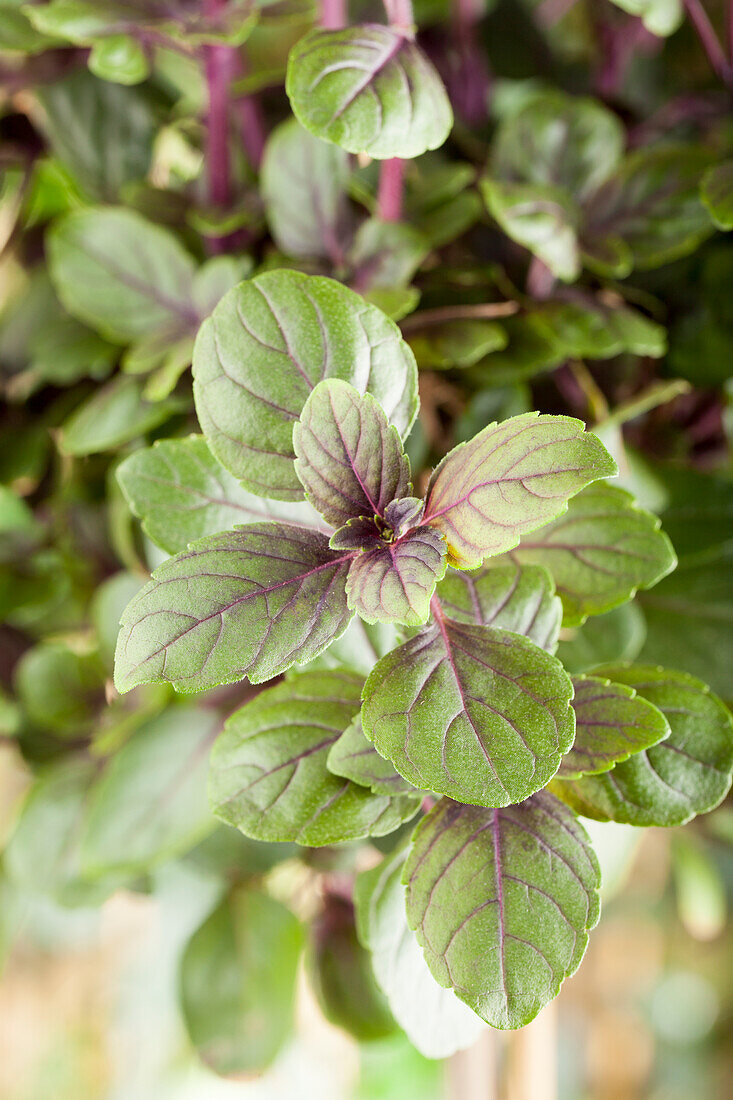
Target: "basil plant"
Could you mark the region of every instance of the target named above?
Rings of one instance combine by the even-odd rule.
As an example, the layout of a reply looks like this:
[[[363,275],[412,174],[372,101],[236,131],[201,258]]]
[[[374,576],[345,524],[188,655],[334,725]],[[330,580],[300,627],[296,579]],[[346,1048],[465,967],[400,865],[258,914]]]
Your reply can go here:
[[[124,610],[115,659],[115,685],[122,694],[142,684],[166,683],[185,694],[246,681],[268,685],[230,715],[211,752],[209,795],[216,816],[251,839],[318,847],[366,838],[392,838],[382,862],[357,877],[355,896],[359,935],[395,1016],[411,1035],[425,996],[431,1000],[438,1051],[476,1033],[470,1012],[495,1028],[518,1028],[530,1022],[578,966],[599,913],[599,864],[578,816],[643,826],[676,826],[718,805],[731,785],[733,724],[727,708],[702,682],[674,668],[616,663],[571,676],[555,654],[562,629],[617,607],[673,570],[676,556],[657,519],[614,483],[616,463],[597,436],[574,417],[528,412],[489,424],[445,455],[424,486],[414,483],[405,443],[418,411],[417,369],[412,351],[388,316],[337,281],[287,270],[273,270],[245,281],[228,291],[198,331],[193,354],[194,396],[203,434],[160,441],[123,459],[117,478],[149,537],[170,554]]]

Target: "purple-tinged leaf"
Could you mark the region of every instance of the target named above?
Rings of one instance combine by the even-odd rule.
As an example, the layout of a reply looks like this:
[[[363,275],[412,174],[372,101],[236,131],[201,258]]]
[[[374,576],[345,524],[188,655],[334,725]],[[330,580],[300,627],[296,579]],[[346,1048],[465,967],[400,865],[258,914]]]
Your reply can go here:
[[[685,823],[698,814],[712,810],[721,802],[730,788],[733,775],[733,717],[727,707],[700,681],[684,673],[663,669],[657,666],[631,666],[620,664],[604,666],[596,671],[598,675],[633,688],[639,696],[660,710],[669,724],[670,733],[667,738],[601,774],[585,776],[578,780],[554,780],[552,790],[578,813],[602,821],[612,820],[639,826],[677,826]]]
[[[380,755],[364,734],[360,716],[358,714],[330,750],[327,761],[328,769],[335,774],[349,779],[362,786],[368,787],[375,793],[391,795],[416,793],[415,788],[410,784],[396,771],[391,763]]]
[[[443,577],[446,567],[446,545],[443,536],[430,527],[421,527],[409,532],[397,541],[363,552],[353,559],[349,571],[346,586],[348,606],[368,622],[399,623],[410,626],[423,625],[429,617],[430,601],[438,581]]]
[[[502,565],[482,569],[475,573],[466,573],[450,570],[440,585],[438,592],[445,615],[453,621],[496,627],[526,636],[546,651],[554,653],[557,645],[562,618],[562,605],[555,593],[554,583],[548,571],[541,566]]]
[[[399,537],[410,528],[418,525],[422,518],[425,506],[424,501],[416,497],[405,497],[391,501],[385,510],[384,519],[393,532],[395,537]]]
[[[430,482],[425,519],[446,535],[449,549],[449,563],[463,569],[477,568],[485,558],[516,547],[522,534],[542,526],[566,511],[568,500],[592,481],[618,473],[615,463],[598,438],[584,430],[583,422],[570,417],[528,413],[489,425],[473,439],[454,448],[435,469]]]
[[[598,863],[587,836],[571,812],[543,790],[521,804],[493,810],[443,800],[419,824],[402,878],[407,885],[407,920],[416,933],[433,976],[443,987],[450,988],[491,1026],[504,1029],[524,1027],[558,993],[563,980],[577,969],[600,911]]]
[[[376,524],[374,518],[369,516],[360,516],[350,520],[332,534],[329,543],[333,550],[361,550],[374,549],[383,545],[383,536]]]
[[[411,491],[409,459],[403,454],[399,433],[389,422],[376,400],[369,394],[362,395],[355,387],[339,379],[327,379],[318,384],[307,399],[300,417],[293,430],[293,442],[296,455],[295,469],[310,502],[333,526],[338,527],[359,516],[383,516],[387,505],[396,498],[403,497]]]
[[[556,777],[564,779],[573,779],[609,771],[618,763],[643,750],[657,744],[669,735],[670,727],[663,713],[655,706],[637,694],[633,687],[612,682],[605,678],[593,676],[572,677],[575,693],[572,704],[576,718],[576,737],[571,749],[563,758]]]
[[[363,678],[354,672],[304,672],[262,692],[230,717],[211,754],[210,797],[215,814],[256,840],[289,841],[316,846],[389,833],[417,812],[419,799],[378,795],[329,771],[326,763],[329,751],[358,712]]]
[[[449,990],[438,984],[431,973],[416,937],[408,925],[405,904],[405,888],[401,877],[408,852],[402,847],[386,857],[381,864],[358,875],[355,885],[354,896],[359,937],[364,946],[369,949],[376,980],[386,995],[392,1013],[414,1046],[427,1058],[444,1058],[474,1043],[487,1026]]]
[[[630,494],[615,485],[591,485],[571,501],[566,512],[551,523],[521,540],[511,557],[520,562],[544,565],[552,575],[563,604],[565,625],[580,625],[589,614],[596,614],[615,608],[633,596],[637,589],[650,587],[672,570],[677,562],[674,551],[656,516],[636,506]]]
[[[345,582],[350,556],[331,551],[325,534],[279,523],[259,523],[197,540],[188,550],[166,561],[124,611],[115,660],[115,684],[122,693],[141,683],[171,682],[179,691],[196,691],[249,678],[254,684],[267,680],[297,663],[308,662],[344,631],[351,616],[346,604]]]
[[[418,411],[417,369],[411,352],[396,326],[382,312],[336,281],[286,270],[269,271],[234,287],[220,302],[199,331],[193,353],[194,395],[199,420],[212,452],[251,492],[280,499],[301,500],[304,492],[294,470],[293,428],[311,391],[323,378],[340,378],[373,395],[404,439]]]
[[[519,802],[545,785],[557,770],[574,737],[571,682],[558,660],[525,638],[496,628],[458,624],[444,618],[434,601],[437,622],[382,658],[371,672],[364,688],[362,718],[365,735],[411,784],[464,802],[493,807]]]

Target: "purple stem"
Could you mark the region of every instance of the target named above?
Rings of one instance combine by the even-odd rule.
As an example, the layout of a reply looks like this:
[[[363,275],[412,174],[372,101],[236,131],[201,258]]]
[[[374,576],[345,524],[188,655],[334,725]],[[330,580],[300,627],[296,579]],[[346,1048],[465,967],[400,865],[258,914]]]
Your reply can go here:
[[[539,300],[546,300],[551,296],[555,281],[555,277],[548,267],[535,255],[531,261],[528,271],[526,285],[527,293],[532,297]]]
[[[411,31],[414,26],[414,18],[412,6],[412,0],[383,0],[385,9],[390,26],[396,29],[404,31]]]
[[[236,105],[240,121],[240,130],[243,148],[251,165],[255,170],[259,169],[266,140],[265,127],[260,104],[256,96],[244,95],[239,98]],[[241,49],[234,59],[239,75],[245,75],[247,70],[246,57]]]
[[[404,160],[397,158],[381,161],[378,192],[378,216],[382,221],[391,222],[396,222],[400,220],[402,213],[403,185],[404,175]]]
[[[683,0],[684,6],[689,19],[695,30],[716,75],[727,85],[733,85],[733,78],[730,66],[718,36],[700,0]]]
[[[321,25],[324,29],[340,29],[346,26],[348,20],[347,11],[347,0],[321,0],[321,17],[320,21]]]

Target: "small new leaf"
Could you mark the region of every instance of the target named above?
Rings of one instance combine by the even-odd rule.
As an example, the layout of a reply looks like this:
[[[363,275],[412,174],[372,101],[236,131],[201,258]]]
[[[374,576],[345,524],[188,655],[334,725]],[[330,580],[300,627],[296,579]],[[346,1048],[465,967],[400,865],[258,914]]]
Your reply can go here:
[[[417,45],[401,31],[381,25],[368,24],[339,30],[314,30],[301,39],[291,51],[288,63],[286,88],[295,116],[309,131],[353,153],[364,153],[374,158],[413,158],[444,143],[452,127],[453,119],[450,102],[437,72]]]
[[[714,809],[725,796],[730,787],[733,774],[733,717],[727,708],[703,683],[688,675],[651,666],[610,665],[597,670],[598,674],[620,684],[626,684],[661,711],[670,726],[670,735],[652,747],[637,753],[604,774],[587,776],[575,781],[553,781],[554,791],[577,812],[602,821],[612,820],[639,826],[674,826],[684,824],[696,815]]]
[[[359,516],[383,516],[387,505],[396,498],[407,496],[411,490],[409,459],[403,454],[399,432],[389,424],[383,411],[371,394],[362,394],[350,384],[339,379],[327,379],[318,384],[307,399],[299,420],[293,427],[293,443],[296,456],[295,469],[310,503],[336,528]]]
[[[213,810],[219,817],[256,840],[293,841],[306,845],[319,846],[391,832],[417,812],[420,800],[377,795],[329,771],[326,761],[331,748],[358,712],[363,679],[354,672],[305,672],[263,692],[230,717],[211,754],[210,795]]]
[[[588,932],[599,919],[599,866],[585,833],[570,811],[544,790],[519,805],[493,810],[443,801],[424,818],[417,829],[405,869],[408,920],[423,947],[429,968],[440,984],[451,989],[491,1026],[504,1029],[526,1026],[558,992],[563,980],[577,969],[587,944]]]
[[[449,550],[449,563],[464,570],[478,567],[485,558],[516,547],[522,534],[542,526],[566,511],[568,500],[591,482],[617,473],[617,466],[598,438],[584,430],[583,422],[570,417],[528,413],[489,425],[473,439],[456,447],[442,460],[431,477],[424,519],[445,534]]]
[[[660,520],[651,513],[636,506],[630,493],[615,486],[603,484],[590,486],[571,501],[564,515],[522,540],[512,556],[521,562],[545,565],[552,575],[563,603],[565,625],[580,625],[589,614],[598,614],[615,608],[633,596],[637,589],[651,587],[675,567],[676,557],[669,539],[660,528]]]
[[[451,570],[440,584],[438,591],[441,604],[447,617],[456,622],[496,627],[526,636],[547,652],[554,653],[558,641],[562,617],[562,605],[548,571],[541,566],[504,564],[481,569],[473,574]]]
[[[368,622],[398,623],[410,626],[423,625],[429,617],[430,603],[437,582],[443,577],[446,567],[446,545],[443,535],[429,527],[420,527],[407,533],[396,542],[387,543],[359,554],[351,563],[346,584],[348,606]]]
[[[364,733],[412,785],[477,805],[495,807],[517,802],[544,786],[556,772],[574,737],[571,681],[557,660],[524,637],[491,627],[463,625],[443,619],[437,607],[438,621],[378,661],[365,684],[362,716]]]
[[[344,587],[350,557],[332,551],[324,534],[280,523],[258,523],[198,540],[188,550],[166,561],[124,611],[115,660],[115,684],[122,693],[141,683],[171,682],[178,691],[195,691],[248,678],[255,683],[263,682],[297,663],[308,662],[344,631],[350,618]]]
[[[593,676],[573,677],[574,695],[572,704],[576,718],[576,736],[571,750],[563,758],[557,774],[558,778],[569,779],[606,772],[632,755],[657,744],[669,735],[670,727],[663,713],[643,698],[631,686],[611,682],[605,678]]]

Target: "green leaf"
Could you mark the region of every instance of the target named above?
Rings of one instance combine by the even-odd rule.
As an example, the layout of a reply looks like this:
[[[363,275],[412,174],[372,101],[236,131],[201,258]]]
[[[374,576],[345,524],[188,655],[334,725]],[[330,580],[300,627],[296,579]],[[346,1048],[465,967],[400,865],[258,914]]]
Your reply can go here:
[[[44,641],[25,653],[15,669],[15,685],[19,700],[31,722],[58,735],[78,740],[90,732],[96,712],[104,703],[102,667],[96,654],[78,654],[61,641]]]
[[[246,675],[253,684],[267,680],[293,665],[311,660],[345,629],[352,614],[347,610],[344,586],[350,557],[331,552],[324,534],[280,523],[259,523],[199,539],[183,552],[165,562],[127,608],[123,616],[115,663],[115,683],[121,693],[140,683],[171,682],[178,690],[189,692],[241,680]]]
[[[545,264],[556,277],[566,282],[573,282],[579,276],[581,268],[576,230],[578,211],[563,189],[547,185],[511,183],[495,179],[483,178],[479,184],[486,206],[503,231],[516,242],[526,248]]]
[[[204,536],[226,530],[243,523],[271,520],[289,521],[313,529],[321,528],[321,520],[306,502],[281,503],[251,494],[215,459],[202,436],[190,436],[184,439],[159,440],[151,447],[137,451],[123,460],[117,468],[117,477],[133,513],[141,519],[144,530],[153,541],[171,554],[184,550],[191,542]]]
[[[499,1029],[526,1026],[558,992],[563,980],[577,969],[587,945],[588,932],[599,920],[599,866],[583,829],[568,810],[544,790],[520,805],[491,810],[444,801],[425,817],[416,831],[405,869],[408,922],[415,930],[432,973],[441,986],[453,989],[484,1021]]]
[[[82,456],[116,449],[124,444],[140,437],[167,421],[174,414],[186,408],[188,404],[184,398],[172,397],[156,402],[148,402],[143,397],[143,382],[137,378],[118,375],[107,384],[91,394],[63,424],[60,435],[59,445],[62,452],[69,455]]]
[[[655,35],[667,37],[678,29],[684,18],[683,0],[611,0],[615,5],[630,14],[640,17],[648,31]]]
[[[639,598],[647,625],[647,637],[641,656],[643,660],[684,667],[702,678],[726,698],[733,698],[733,665],[730,660],[730,640],[733,627],[733,549],[729,546],[719,551],[712,551],[682,560],[673,574],[665,579],[651,593],[640,593]]]
[[[90,198],[101,201],[115,202],[124,184],[145,179],[150,169],[154,139],[157,131],[153,110],[140,90],[97,79],[90,73],[81,69],[61,80],[47,83],[35,91],[43,109],[42,128],[54,153]]]
[[[370,952],[376,980],[386,995],[392,1013],[414,1046],[428,1058],[444,1058],[472,1044],[486,1030],[483,1022],[449,990],[440,986],[432,976],[416,938],[407,923],[402,875],[407,853],[404,848],[387,857],[377,866],[358,875],[355,886],[355,901],[359,939]]]
[[[609,771],[616,764],[643,750],[655,745],[669,735],[670,727],[662,712],[635,692],[634,688],[624,684],[614,683],[603,677],[573,677],[573,684],[575,693],[572,704],[576,721],[576,735],[572,748],[563,758],[556,777],[564,779],[573,779]]]
[[[330,749],[359,711],[362,676],[347,672],[304,672],[273,688],[269,688],[230,717],[211,755],[210,796],[215,814],[254,839],[288,841],[311,846],[322,846],[367,836],[384,836],[417,812],[420,800],[379,796],[330,772],[326,762]]]
[[[326,379],[313,389],[293,430],[293,444],[296,456],[295,469],[309,502],[336,528],[359,516],[383,516],[387,505],[396,498],[408,496],[412,490],[409,461],[403,453],[399,432],[389,422],[372,394],[362,394],[350,384],[338,379]]]
[[[296,119],[289,119],[274,129],[267,143],[261,167],[261,190],[269,225],[276,244],[287,255],[302,258],[329,258],[336,262],[343,256],[344,242],[349,219],[346,191],[350,173],[349,159],[346,152],[313,136],[301,127]]]
[[[368,622],[400,623],[409,626],[423,625],[427,620],[430,612],[430,602],[437,582],[443,577],[446,567],[446,545],[443,535],[429,527],[420,527],[408,532],[397,540],[366,551],[355,557],[350,566],[346,584],[348,606]]]
[[[133,211],[120,208],[92,208],[72,212],[55,224],[47,239],[51,275],[60,298],[70,312],[111,340],[123,344],[163,331],[172,337],[196,330],[200,317],[192,301],[195,263],[171,232],[149,222]]]
[[[103,879],[93,883],[84,880],[80,864],[79,839],[86,813],[89,788],[95,774],[94,762],[77,757],[68,757],[43,770],[30,790],[4,855],[4,865],[11,880],[32,894],[50,896],[59,904],[71,907],[100,905],[122,882],[119,877]]]
[[[196,930],[186,946],[180,964],[180,993],[184,1020],[189,1035],[203,1061],[220,1075],[260,1074],[270,1065],[293,1030],[296,974],[304,939],[301,925],[287,908],[273,898],[251,889],[239,889],[232,892]]]
[[[582,299],[574,302],[554,301],[543,303],[529,314],[528,319],[536,330],[547,337],[563,357],[605,359],[614,357],[625,352],[658,358],[666,353],[666,333],[663,327],[650,320],[644,314],[625,305],[611,307],[594,299]]]
[[[534,530],[565,512],[568,500],[590,482],[617,473],[616,464],[596,436],[584,431],[583,422],[569,417],[529,413],[489,425],[472,440],[453,449],[436,468],[430,480],[425,518],[447,537],[450,564],[467,569],[478,567],[486,557],[514,548],[523,533]]]
[[[351,621],[344,633],[310,664],[309,668],[330,669],[347,668],[367,676],[379,658],[385,655],[393,649],[399,639],[395,626],[380,623],[370,624],[355,616]]]
[[[215,711],[190,707],[172,707],[140,727],[112,758],[92,790],[81,840],[81,864],[85,875],[96,876],[113,872],[136,873],[146,872],[191,848],[215,827],[206,796],[208,753],[218,730],[220,721]]]
[[[303,492],[294,469],[293,428],[311,391],[323,378],[339,378],[374,396],[404,439],[418,411],[417,374],[413,356],[393,321],[336,281],[283,270],[266,273],[239,285],[226,295],[200,330],[194,351],[194,392],[198,416],[212,453],[252,492],[281,499],[302,500]]]
[[[452,321],[434,325],[411,337],[409,341],[419,367],[425,369],[465,368],[472,366],[491,353],[506,347],[508,338],[505,328],[497,322],[479,319]]]
[[[601,664],[617,661],[632,661],[637,657],[643,647],[646,635],[646,626],[643,613],[638,602],[628,602],[609,612],[591,617],[577,630],[567,632],[573,635],[561,640],[556,653],[568,672],[575,673],[583,672]]]
[[[101,79],[124,85],[132,85],[140,83],[150,75],[150,64],[144,48],[132,35],[107,35],[94,43],[89,54],[88,63],[90,71]]]
[[[311,985],[324,1015],[331,1023],[346,1030],[360,1042],[380,1040],[396,1031],[396,1025],[383,994],[376,983],[369,956],[358,940],[355,927],[353,905],[345,899],[328,893],[324,900],[324,907],[312,924],[310,942],[306,956],[307,970]]]
[[[362,222],[355,234],[347,259],[353,270],[353,285],[365,293],[381,288],[395,290],[409,283],[429,251],[429,244],[425,237],[413,227],[402,222],[386,222],[374,217]]]
[[[294,113],[303,126],[317,136],[333,142],[352,153],[364,153],[379,159],[416,157],[443,144],[451,130],[453,118],[447,94],[435,69],[412,39],[393,28],[373,23],[339,30],[314,30],[298,42],[289,55],[286,88]]]
[[[733,773],[733,717],[721,701],[700,681],[686,674],[651,666],[611,665],[596,670],[597,674],[633,688],[638,695],[660,710],[667,720],[671,731],[667,739],[615,766],[611,771],[573,781],[555,781],[556,793],[579,813],[600,820],[612,820],[639,826],[674,826],[684,824],[697,814],[709,811],[719,804],[729,790]]]
[[[503,120],[497,132],[492,148],[492,173],[500,180],[563,187],[571,195],[582,201],[607,179],[619,164],[624,151],[625,135],[618,117],[594,99],[567,95],[558,91],[544,90],[528,101],[526,105]]]
[[[553,522],[523,538],[512,556],[521,562],[544,565],[552,575],[563,603],[565,625],[581,624],[587,616],[610,610],[632,597],[638,588],[650,588],[675,567],[676,559],[673,549],[656,516],[636,506],[631,495],[618,487],[604,484],[588,487],[571,501],[566,512]]]
[[[500,806],[519,801],[543,786],[553,776],[573,740],[572,684],[558,661],[524,637],[491,627],[462,625],[440,618],[436,622],[377,662],[364,687],[362,716],[364,732],[381,754],[391,760],[399,772],[415,786],[479,805]]]
[[[142,587],[144,580],[139,574],[125,571],[120,571],[107,578],[96,589],[90,605],[90,617],[97,636],[101,658],[111,666],[113,662],[117,639],[120,618],[126,606]]]
[[[415,790],[394,768],[391,763],[380,755],[364,734],[360,715],[357,715],[330,749],[327,759],[328,769],[336,775],[349,779],[361,786],[368,787],[375,793],[389,795],[414,794]]]
[[[630,250],[633,265],[639,268],[654,268],[692,252],[712,231],[709,214],[701,200],[699,192],[701,178],[711,159],[707,151],[694,146],[664,146],[639,150],[627,158],[617,173],[594,195],[585,212],[585,224],[581,234],[583,248],[594,249],[619,240]],[[626,268],[620,275],[627,274],[630,268]]]
[[[701,193],[702,199],[709,211],[713,221],[720,230],[728,230],[733,228],[733,160],[729,160],[707,170],[703,177],[701,185]]]
[[[541,566],[507,564],[484,568],[475,573],[468,574],[451,570],[439,586],[438,595],[446,616],[455,622],[496,627],[525,636],[546,651],[553,653],[557,646],[562,618],[562,607],[549,572]]]

